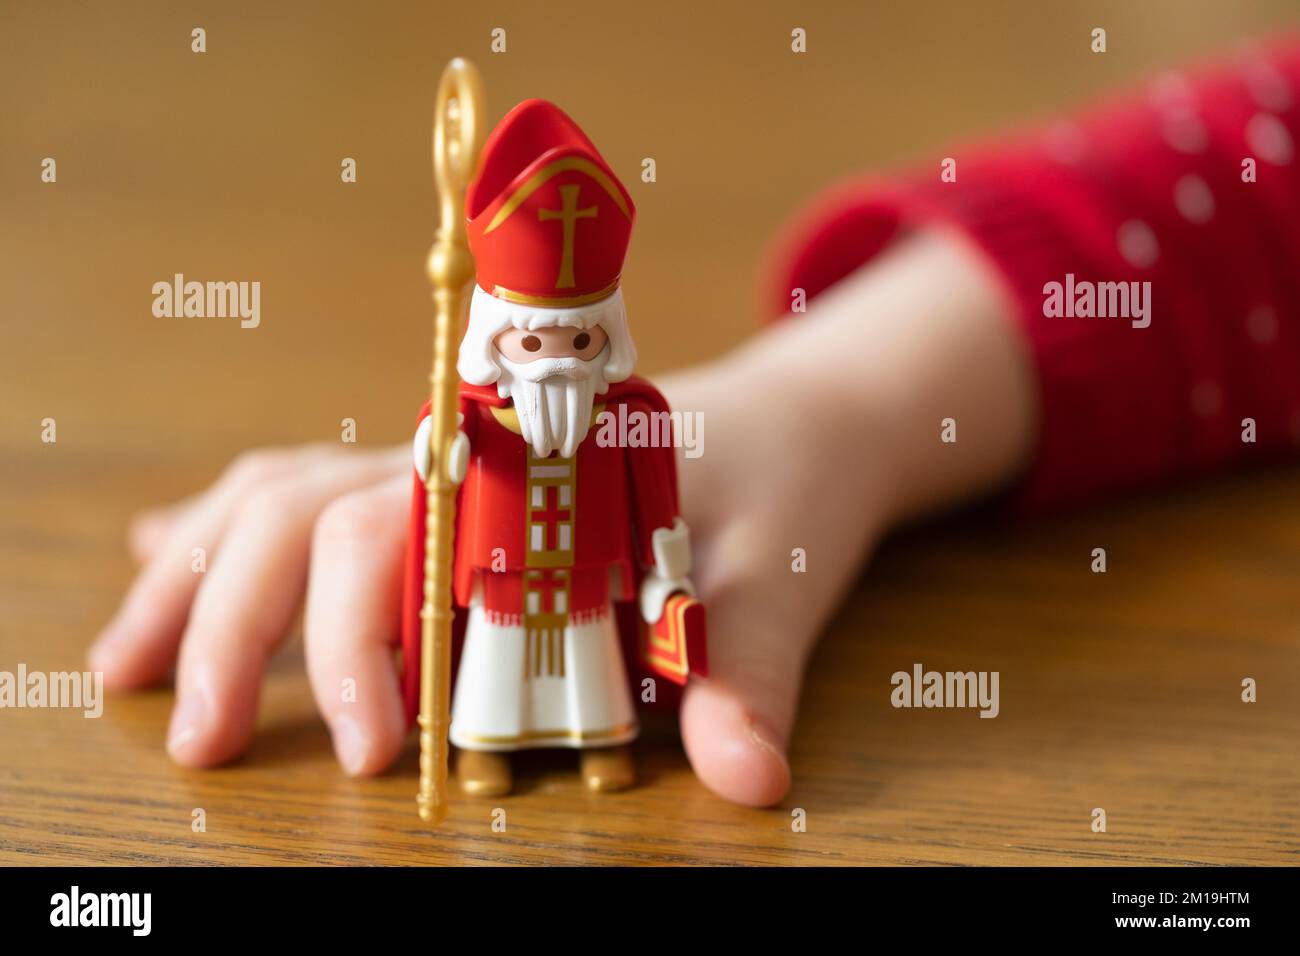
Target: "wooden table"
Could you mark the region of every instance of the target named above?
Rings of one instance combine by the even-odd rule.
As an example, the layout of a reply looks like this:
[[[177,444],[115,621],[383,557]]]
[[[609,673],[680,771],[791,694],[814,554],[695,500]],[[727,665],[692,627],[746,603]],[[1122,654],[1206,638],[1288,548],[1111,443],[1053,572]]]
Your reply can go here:
[[[748,293],[764,239],[809,190],[853,168],[928,156],[945,142],[1128,80],[1153,66],[1283,20],[1287,3],[1213,12],[1174,35],[1170,3],[1100,5],[1084,19],[1024,3],[1005,21],[976,10],[895,9],[791,19],[783,6],[679,7],[633,22],[609,11],[554,22],[539,5],[501,8],[511,52],[498,58],[486,52],[488,17],[450,30],[428,11],[321,6],[315,15],[156,12],[139,23],[119,23],[115,12],[30,5],[5,13],[0,36],[0,89],[8,96],[0,270],[5,299],[0,369],[0,670],[73,670],[131,576],[121,531],[133,509],[201,488],[236,451],[253,445],[336,437],[342,417],[356,418],[363,445],[403,440],[423,387],[429,310],[421,263],[433,226],[427,136],[436,72],[453,51],[479,56],[496,112],[527,94],[554,97],[581,118],[633,191],[641,213],[626,290],[647,371],[719,353],[755,326]],[[387,777],[358,781],[342,776],[311,702],[296,644],[272,664],[257,742],[241,762],[206,773],[177,769],[162,751],[171,691],[112,697],[98,721],[64,711],[0,710],[0,863],[1137,863],[1295,863],[1300,845],[1300,474],[1293,468],[1224,480],[1019,527],[988,514],[941,520],[888,542],[838,615],[812,663],[792,754],[796,787],[779,809],[728,806],[695,781],[669,727],[655,727],[638,746],[646,783],[631,793],[601,798],[582,791],[565,755],[527,759],[518,795],[488,804],[456,799],[446,827],[431,833],[414,816],[415,750]],[[972,710],[893,710],[888,676],[917,662],[939,671],[994,667],[1001,673],[1001,716],[981,721]],[[262,281],[263,326],[152,317],[150,286],[181,271],[195,278]],[[1111,25],[1113,54],[1090,60],[1083,42],[1094,17]],[[787,52],[791,25],[811,30],[806,60]],[[189,52],[190,29],[206,25],[209,53]],[[42,157],[58,158],[58,184],[38,181]],[[339,183],[343,156],[358,158],[358,183]],[[642,157],[658,159],[658,183],[639,181]],[[1108,573],[1090,573],[1093,547],[1107,548]],[[1259,703],[1240,701],[1242,678],[1258,681]],[[40,443],[44,417],[58,421],[58,443]],[[491,831],[491,807],[507,809],[507,832]],[[1090,830],[1095,807],[1107,810],[1107,833]],[[193,809],[206,811],[206,832],[191,831]],[[791,828],[793,809],[806,812],[806,833]]]
[[[260,733],[248,757],[219,771],[189,771],[173,766],[162,749],[171,691],[110,697],[102,719],[49,710],[0,711],[0,862],[452,863],[543,862],[578,863],[1296,863],[1300,780],[1300,587],[1300,474],[1291,469],[1017,529],[980,517],[910,533],[886,546],[833,624],[813,661],[793,752],[796,787],[779,809],[733,807],[712,796],[693,778],[670,728],[658,728],[637,748],[647,783],[631,793],[597,797],[582,790],[569,755],[539,755],[525,761],[519,795],[484,803],[456,797],[446,827],[430,833],[414,814],[415,748],[389,776],[360,782],[342,776],[310,697],[297,646],[278,657],[270,672]],[[95,496],[83,495],[50,459],[28,453],[1,513],[5,669],[76,670],[87,631],[109,610],[127,573],[113,516],[170,481],[171,472],[140,456],[122,456],[94,477]],[[969,710],[894,710],[888,675],[917,661],[940,671],[994,665],[1001,673],[1001,714],[990,721]],[[1258,681],[1259,703],[1240,702],[1240,679]],[[1107,548],[1108,572],[1089,571],[1094,546]],[[1107,833],[1090,831],[1095,806],[1107,810]],[[491,810],[506,809],[507,831],[491,831]],[[206,811],[207,832],[191,832],[192,809]],[[806,811],[807,832],[791,830],[793,808]]]

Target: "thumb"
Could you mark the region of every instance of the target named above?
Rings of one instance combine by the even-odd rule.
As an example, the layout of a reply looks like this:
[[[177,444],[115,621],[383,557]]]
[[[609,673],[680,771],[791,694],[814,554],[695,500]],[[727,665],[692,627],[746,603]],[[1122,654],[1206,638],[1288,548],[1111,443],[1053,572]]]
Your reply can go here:
[[[774,804],[787,793],[792,779],[786,750],[794,721],[807,647],[808,642],[777,632],[756,633],[757,609],[743,601],[720,601],[710,605],[710,678],[691,679],[681,703],[681,727],[684,746],[695,772],[704,784],[722,797],[741,804],[763,806]]]

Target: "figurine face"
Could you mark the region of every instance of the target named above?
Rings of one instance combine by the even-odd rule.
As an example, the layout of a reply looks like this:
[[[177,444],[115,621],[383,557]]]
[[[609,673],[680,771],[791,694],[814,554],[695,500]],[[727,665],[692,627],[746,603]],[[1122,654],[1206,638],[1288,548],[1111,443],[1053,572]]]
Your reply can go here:
[[[516,364],[526,364],[540,359],[573,358],[589,361],[597,356],[604,347],[608,339],[606,332],[597,325],[587,330],[568,327],[552,327],[533,330],[512,328],[500,333],[493,342],[503,357]]]

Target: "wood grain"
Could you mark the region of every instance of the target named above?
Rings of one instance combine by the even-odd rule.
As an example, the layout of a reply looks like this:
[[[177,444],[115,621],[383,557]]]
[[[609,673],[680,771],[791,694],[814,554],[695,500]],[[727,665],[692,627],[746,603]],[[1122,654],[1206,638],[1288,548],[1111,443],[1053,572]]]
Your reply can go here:
[[[7,96],[0,271],[5,296],[0,366],[0,669],[74,670],[133,573],[121,541],[131,511],[202,488],[234,453],[251,445],[337,438],[340,419],[354,417],[364,446],[404,440],[425,385],[429,306],[421,265],[434,225],[427,134],[437,71],[454,52],[478,55],[496,113],[524,95],[549,95],[577,114],[633,189],[641,213],[626,292],[648,372],[720,353],[755,327],[750,291],[766,236],[810,191],[847,171],[925,157],[951,140],[1045,111],[1289,17],[1287,2],[1248,5],[1110,2],[1068,12],[1025,2],[980,11],[919,5],[797,15],[811,33],[806,61],[787,53],[793,14],[785,4],[667,4],[645,17],[592,4],[558,20],[543,4],[489,5],[451,21],[434,9],[342,4],[244,14],[158,3],[125,23],[114,12],[48,4],[6,9],[0,36],[0,96]],[[845,603],[811,664],[792,753],[796,787],[779,809],[743,809],[714,798],[693,778],[670,726],[655,726],[637,746],[645,784],[627,795],[591,796],[580,787],[570,754],[530,756],[517,795],[488,805],[456,796],[445,828],[431,832],[415,818],[415,746],[388,776],[357,782],[341,775],[310,698],[296,641],[272,663],[254,747],[235,765],[203,773],[174,767],[162,749],[172,692],[111,696],[99,721],[56,710],[0,710],[0,863],[1084,864],[1296,864],[1300,850],[1300,471],[1281,467],[1019,526],[994,513],[941,519],[888,541]],[[263,282],[263,326],[152,318],[150,285],[173,275]],[[891,708],[889,674],[920,661],[928,668],[1001,672],[1001,714]],[[1113,55],[1089,60],[1083,40],[1094,19],[1110,26]],[[508,27],[512,52],[494,59],[485,51],[489,28]],[[209,28],[206,59],[189,53],[189,29]],[[338,183],[341,157],[359,158],[356,187]],[[58,185],[38,182],[41,157],[59,158]],[[659,183],[638,181],[643,156],[658,159]],[[1107,548],[1108,573],[1089,573],[1092,548]],[[58,444],[40,443],[40,421],[58,419]],[[1259,681],[1259,703],[1239,701],[1245,676]],[[1108,833],[1090,832],[1092,808],[1107,809]],[[507,832],[491,832],[490,808],[507,809]],[[191,832],[192,809],[206,811],[207,832]],[[807,812],[807,832],[791,830],[793,809]]]

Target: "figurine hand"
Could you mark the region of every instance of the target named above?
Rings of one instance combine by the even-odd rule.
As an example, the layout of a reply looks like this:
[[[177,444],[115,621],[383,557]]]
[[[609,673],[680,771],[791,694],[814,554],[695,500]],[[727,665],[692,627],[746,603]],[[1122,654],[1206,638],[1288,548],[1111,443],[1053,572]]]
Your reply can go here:
[[[459,431],[449,446],[447,467],[448,471],[448,476],[452,483],[458,485],[462,483],[467,473],[470,456],[470,444],[467,436],[463,431]]]
[[[430,469],[432,465],[432,451],[429,437],[432,425],[431,418],[425,417],[420,423],[413,441],[413,457],[416,470],[422,482],[427,482]],[[469,439],[463,431],[458,431],[449,448],[447,466],[449,479],[458,486],[464,479],[467,472],[470,455]],[[464,414],[457,412],[458,427],[464,424]]]
[[[641,614],[646,623],[653,626],[662,616],[665,603],[670,596],[680,592],[695,596],[695,589],[689,578],[692,565],[689,530],[685,522],[679,517],[672,528],[659,528],[652,533],[652,547],[655,557],[655,566],[644,578],[640,589],[639,602]]]
[[[664,607],[669,597],[677,593],[684,593],[694,597],[696,593],[693,585],[688,578],[665,578],[655,571],[643,578],[639,596],[639,605],[641,614],[645,622],[652,626],[657,623],[662,616]]]

